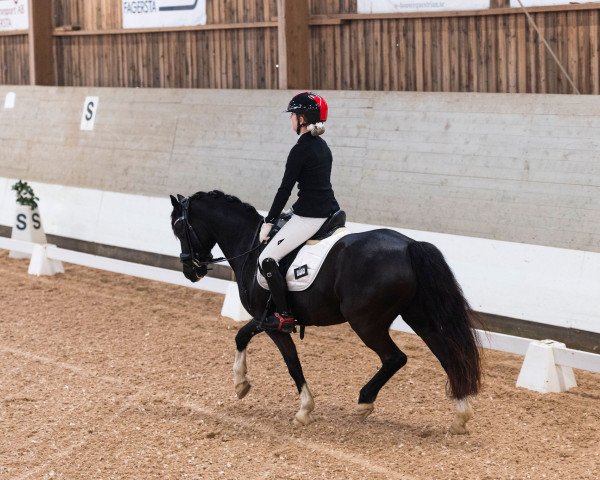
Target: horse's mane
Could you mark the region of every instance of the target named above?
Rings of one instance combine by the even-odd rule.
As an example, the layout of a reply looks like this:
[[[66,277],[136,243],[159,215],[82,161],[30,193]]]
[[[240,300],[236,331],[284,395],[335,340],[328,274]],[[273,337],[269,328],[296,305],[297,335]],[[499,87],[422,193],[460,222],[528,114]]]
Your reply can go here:
[[[218,190],[214,190],[209,192],[198,192],[194,194],[190,198],[190,200],[199,199],[205,199],[207,198],[219,200],[219,199],[223,199],[227,202],[233,204],[238,204],[248,211],[255,214],[256,216],[260,216],[256,209],[251,205],[247,203],[243,202],[238,198],[232,195],[226,194],[223,192]]]

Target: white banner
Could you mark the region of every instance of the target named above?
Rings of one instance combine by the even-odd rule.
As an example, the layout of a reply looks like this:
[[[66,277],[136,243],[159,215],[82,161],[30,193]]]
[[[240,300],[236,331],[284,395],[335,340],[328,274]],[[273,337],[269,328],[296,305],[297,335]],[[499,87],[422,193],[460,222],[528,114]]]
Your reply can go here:
[[[417,12],[436,11],[469,10],[488,9],[490,5],[490,0],[436,0],[429,1],[423,0],[358,0],[357,5],[358,13],[382,13],[405,12]]]
[[[29,8],[28,0],[0,0],[0,31],[27,30],[29,29]]]
[[[206,25],[206,0],[122,0],[123,16],[123,28],[152,28]]]
[[[520,0],[524,7],[543,6],[560,5],[576,3],[595,3],[588,1],[589,2],[581,1],[575,2],[572,0]],[[511,0],[510,5],[512,7],[520,7],[519,0]]]

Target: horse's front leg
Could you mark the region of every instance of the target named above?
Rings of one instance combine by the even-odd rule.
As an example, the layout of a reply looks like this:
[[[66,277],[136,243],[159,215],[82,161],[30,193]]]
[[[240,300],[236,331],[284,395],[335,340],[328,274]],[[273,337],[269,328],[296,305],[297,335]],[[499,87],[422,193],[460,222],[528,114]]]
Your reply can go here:
[[[300,408],[294,418],[294,424],[299,425],[308,425],[314,420],[311,412],[315,409],[314,400],[305,380],[295,344],[290,334],[284,333],[277,331],[268,331],[266,332],[276,345],[280,351],[288,368],[288,370],[296,385],[300,396]]]
[[[250,390],[251,386],[246,377],[247,370],[246,357],[246,349],[250,341],[254,336],[262,331],[259,327],[259,322],[253,319],[241,328],[238,332],[235,339],[236,343],[236,351],[233,368],[234,380],[234,385],[236,393],[239,399],[244,398]]]

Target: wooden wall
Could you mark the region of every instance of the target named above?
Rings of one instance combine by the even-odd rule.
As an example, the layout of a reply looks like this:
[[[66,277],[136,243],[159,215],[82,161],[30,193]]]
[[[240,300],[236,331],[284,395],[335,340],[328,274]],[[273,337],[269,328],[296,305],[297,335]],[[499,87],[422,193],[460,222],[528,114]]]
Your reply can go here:
[[[278,89],[277,65],[277,28],[255,28],[253,29],[203,30],[198,31],[88,36],[71,36],[57,37],[55,41],[58,84],[65,86],[110,86],[133,87],[192,88],[261,88]]]
[[[310,13],[314,15],[331,14],[357,13],[357,0],[309,0],[309,5]]]
[[[125,34],[114,32],[121,28],[122,18],[118,0],[55,0],[55,19],[57,26],[79,26],[83,32],[111,30],[112,34],[85,35],[63,35],[55,38],[58,84],[66,86],[108,86],[180,88],[262,88],[273,89],[278,87],[277,62],[277,20],[277,0],[207,0],[207,25],[221,24],[224,29],[129,33]],[[240,23],[247,24],[245,28],[232,28]],[[251,27],[266,22],[272,25]]]
[[[25,33],[18,35],[0,35],[0,84],[29,84],[29,54],[28,37]]]
[[[519,9],[499,8],[486,11],[418,14],[356,15],[357,0],[309,0],[311,16],[311,40],[310,45],[312,89],[538,93],[572,93],[573,89]],[[121,30],[120,0],[54,0],[56,76],[59,86],[80,86],[222,88],[278,89],[277,0],[207,0],[207,27],[175,31],[146,31],[134,33]],[[593,5],[568,5],[531,9],[535,20],[582,93],[600,94],[600,3]],[[28,84],[27,35],[4,36],[0,37],[0,83]],[[80,31],[67,31],[76,26]]]
[[[573,93],[573,89],[523,14],[514,9],[514,13],[461,16],[435,16],[419,18],[401,18],[366,20],[342,19],[342,25],[312,27],[312,81],[317,89],[342,89],[467,92],[552,93]],[[581,93],[600,94],[600,36],[599,32],[600,6],[595,10],[549,11],[532,15],[539,28],[576,84]]]

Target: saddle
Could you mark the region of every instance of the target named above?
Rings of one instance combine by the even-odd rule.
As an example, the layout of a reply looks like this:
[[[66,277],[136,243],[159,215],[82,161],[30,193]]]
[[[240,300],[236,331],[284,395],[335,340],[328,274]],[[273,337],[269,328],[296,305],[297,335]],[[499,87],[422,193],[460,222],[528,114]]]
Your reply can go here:
[[[331,236],[339,229],[345,227],[346,219],[346,212],[340,209],[332,213],[317,232],[306,242],[297,247],[282,259],[279,263],[279,269],[284,276],[293,262],[301,248],[306,244],[314,244]],[[289,221],[293,214],[293,210],[291,209],[287,212],[282,213],[272,227],[268,240],[265,245],[261,247],[261,252],[268,244],[279,230]],[[259,264],[259,269],[261,268]]]
[[[308,241],[317,241],[322,240],[332,235],[337,229],[345,227],[346,219],[346,213],[342,210],[337,210],[331,214],[320,228]],[[289,221],[293,214],[293,210],[291,208],[290,211],[282,213],[272,228],[269,234],[268,244],[275,235]]]
[[[340,238],[348,233],[345,228],[346,216],[345,211],[339,210],[329,216],[318,231],[308,240],[299,245],[292,251],[279,261],[278,268],[291,291],[302,291],[309,287],[316,277],[324,259],[331,248]],[[280,215],[271,230],[267,243],[261,247],[261,252],[290,219],[293,214],[293,210]],[[258,264],[257,280],[260,286],[265,289],[269,288],[263,275],[262,266]],[[263,321],[272,309],[273,305],[270,299],[264,311]],[[301,321],[295,320],[300,327],[300,339],[304,339],[304,326]],[[288,269],[293,271],[293,279],[289,275]]]

